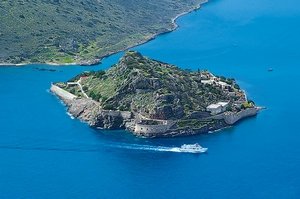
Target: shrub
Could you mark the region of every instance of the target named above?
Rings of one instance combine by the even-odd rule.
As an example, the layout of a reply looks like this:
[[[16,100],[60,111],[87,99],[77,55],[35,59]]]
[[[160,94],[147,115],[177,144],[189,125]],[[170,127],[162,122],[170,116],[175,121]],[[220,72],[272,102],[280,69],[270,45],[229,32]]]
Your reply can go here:
[[[236,85],[235,83],[234,88],[240,90],[240,86],[237,84]]]
[[[103,106],[103,109],[108,110],[115,110],[115,107],[114,106],[110,104],[107,104]]]

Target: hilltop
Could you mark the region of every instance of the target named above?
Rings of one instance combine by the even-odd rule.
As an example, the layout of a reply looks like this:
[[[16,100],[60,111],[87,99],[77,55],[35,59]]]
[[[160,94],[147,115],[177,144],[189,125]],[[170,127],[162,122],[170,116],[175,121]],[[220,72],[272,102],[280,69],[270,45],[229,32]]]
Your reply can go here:
[[[57,83],[52,86],[52,91],[64,100],[68,106],[71,114],[83,120],[88,122],[91,126],[111,129],[126,128],[138,135],[153,137],[161,136],[191,134],[216,130],[227,126],[233,124],[244,117],[256,114],[258,110],[252,101],[247,101],[245,94],[240,88],[234,79],[215,76],[207,71],[191,71],[183,70],[173,65],[165,63],[145,57],[137,52],[129,51],[121,58],[119,62],[106,71],[99,71],[85,72],[73,78],[65,83]]]
[[[104,0],[100,1],[96,0],[53,0],[45,1],[41,0],[25,1],[11,1],[3,0],[0,4],[0,14],[1,18],[0,23],[0,44],[1,48],[0,57],[0,63],[14,64],[27,63],[56,63],[61,64],[68,63],[91,64],[98,63],[101,58],[116,52],[141,43],[155,37],[155,35],[169,31],[176,27],[172,20],[177,16],[183,13],[196,9],[203,0],[162,0],[158,1],[154,0],[130,0],[126,1],[118,0]]]

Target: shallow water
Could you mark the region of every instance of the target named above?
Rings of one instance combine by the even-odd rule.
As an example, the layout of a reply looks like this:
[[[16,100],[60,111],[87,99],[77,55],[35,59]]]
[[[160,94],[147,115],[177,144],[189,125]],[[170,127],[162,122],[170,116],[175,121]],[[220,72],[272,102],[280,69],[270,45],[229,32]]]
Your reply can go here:
[[[51,82],[64,81],[83,71],[107,68],[118,60],[122,53],[110,57],[104,60],[103,64],[95,67],[59,67],[36,65],[24,67],[0,67],[0,102],[1,106],[0,117],[0,198],[225,198],[299,198],[300,191],[300,137],[298,125],[300,121],[298,103],[300,99],[299,87],[300,67],[300,25],[300,11],[299,2],[292,0],[285,1],[273,0],[248,1],[244,0],[216,0],[204,5],[202,9],[180,18],[178,22],[180,28],[172,33],[163,35],[144,45],[134,48],[147,56],[194,70],[207,69],[217,74],[234,77],[247,92],[248,96],[259,104],[268,108],[256,117],[245,120],[234,127],[212,134],[172,139],[139,139],[124,131],[97,131],[67,115],[64,105],[48,92]],[[157,151],[162,146],[168,149],[179,146],[184,143],[196,143],[209,148],[208,153],[200,155]],[[35,70],[39,67],[58,70],[55,72]],[[273,72],[266,71],[271,67]],[[142,150],[146,148],[155,150]]]

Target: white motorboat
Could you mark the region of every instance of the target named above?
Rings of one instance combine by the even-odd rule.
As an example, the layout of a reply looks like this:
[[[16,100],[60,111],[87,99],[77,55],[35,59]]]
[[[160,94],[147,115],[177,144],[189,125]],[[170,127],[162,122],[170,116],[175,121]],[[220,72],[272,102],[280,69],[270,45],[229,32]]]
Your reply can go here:
[[[179,148],[180,152],[195,153],[203,153],[207,151],[208,149],[209,148],[205,148],[201,146],[197,143],[195,144],[184,144]]]

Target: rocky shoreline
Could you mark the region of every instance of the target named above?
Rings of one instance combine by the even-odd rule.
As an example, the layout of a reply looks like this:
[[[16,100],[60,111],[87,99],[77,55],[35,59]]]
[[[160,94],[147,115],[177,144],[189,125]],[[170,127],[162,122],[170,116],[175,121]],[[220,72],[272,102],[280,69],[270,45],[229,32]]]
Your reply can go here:
[[[113,130],[122,129],[126,129],[130,131],[135,135],[141,137],[147,138],[170,137],[190,136],[193,135],[210,133],[216,131],[226,128],[231,126],[242,119],[256,115],[262,108],[257,107],[244,111],[243,111],[238,114],[234,114],[237,118],[232,122],[228,122],[226,118],[221,117],[215,120],[218,121],[212,125],[208,125],[202,128],[194,129],[189,127],[179,128],[173,127],[164,132],[160,132],[140,133],[135,131],[136,125],[135,123],[137,119],[135,113],[127,111],[121,111],[105,110],[100,107],[98,103],[91,99],[87,99],[77,98],[72,94],[65,91],[61,92],[61,88],[60,88],[55,85],[51,85],[50,89],[52,93],[59,97],[64,103],[67,107],[67,110],[69,114],[78,119],[89,124],[92,127],[102,129],[108,129]]]
[[[50,90],[54,94],[62,100],[67,107],[67,110],[70,115],[84,122],[88,123],[91,127],[107,129],[126,129],[126,123],[133,119],[131,112],[106,110],[102,109],[97,102],[91,99],[81,98],[77,98],[72,94],[62,89],[57,86],[52,84]]]

